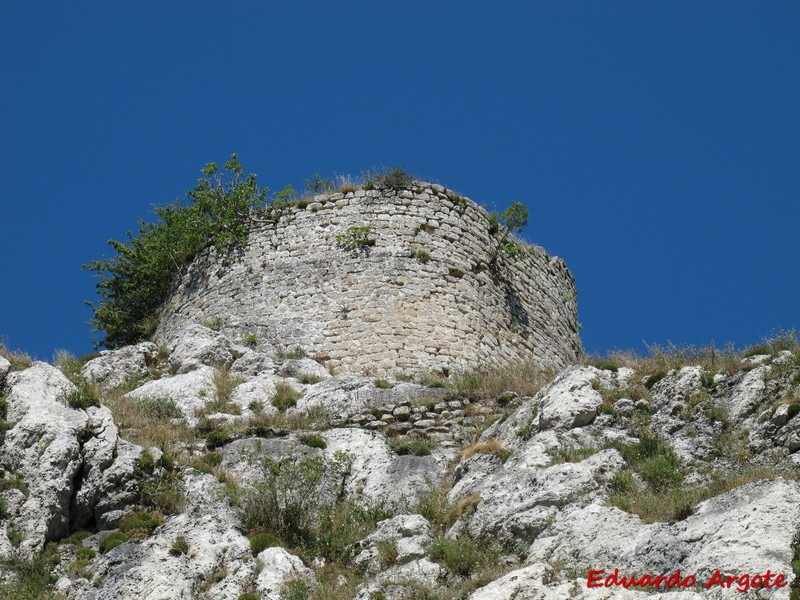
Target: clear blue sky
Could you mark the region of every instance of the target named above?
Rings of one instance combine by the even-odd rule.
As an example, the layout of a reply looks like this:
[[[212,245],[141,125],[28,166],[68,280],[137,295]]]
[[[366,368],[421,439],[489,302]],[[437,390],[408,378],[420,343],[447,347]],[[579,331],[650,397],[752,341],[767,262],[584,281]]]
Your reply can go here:
[[[170,203],[194,185],[205,162],[223,162],[232,152],[273,191],[314,174],[356,174],[373,167],[401,164],[424,179],[440,182],[477,201],[502,209],[515,199],[529,204],[531,220],[524,237],[563,258],[576,276],[583,343],[588,352],[655,344],[755,343],[776,329],[800,327],[800,207],[800,2],[618,1],[430,2],[28,2],[8,0],[0,20],[0,258],[0,331],[7,343],[48,361],[58,347],[80,355],[93,349],[85,299],[94,300],[94,279],[80,265],[111,254],[108,238],[122,239],[156,205]]]

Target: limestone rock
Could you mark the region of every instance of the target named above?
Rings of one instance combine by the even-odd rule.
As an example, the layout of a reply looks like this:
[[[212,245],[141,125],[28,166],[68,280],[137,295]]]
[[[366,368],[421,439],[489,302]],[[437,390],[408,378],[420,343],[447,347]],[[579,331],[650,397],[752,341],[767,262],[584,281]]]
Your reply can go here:
[[[284,361],[280,366],[278,370],[278,374],[284,377],[290,377],[298,379],[302,377],[309,377],[321,379],[329,379],[331,376],[326,368],[314,360],[306,358],[300,359],[292,359]]]
[[[377,574],[383,566],[381,560],[381,546],[392,545],[397,553],[393,564],[401,565],[425,557],[425,549],[432,541],[432,532],[429,521],[420,515],[400,515],[380,522],[376,530],[366,538],[355,544],[356,557],[354,562],[371,574]]]
[[[154,363],[157,359],[159,351],[157,346],[149,341],[124,347],[117,350],[103,351],[100,356],[87,362],[81,370],[82,377],[87,381],[95,385],[108,389],[114,389],[135,380],[144,380],[149,376],[148,366]]]
[[[236,347],[222,334],[201,325],[195,325],[186,326],[172,341],[169,362],[170,371],[175,374],[182,374],[208,366],[223,369],[229,368],[235,360],[244,354],[244,349]]]
[[[202,598],[207,599],[237,600],[255,578],[256,561],[252,559],[248,540],[240,533],[238,517],[231,507],[219,501],[221,486],[211,475],[187,473],[184,478],[187,507],[184,513],[170,517],[147,538],[140,541],[129,541],[98,557],[92,566],[93,579],[101,585],[75,589],[69,597],[82,600],[100,600],[106,598],[125,600],[169,600]],[[171,551],[177,539],[182,536],[188,544],[188,552],[184,554]]]
[[[599,376],[599,371],[592,367],[571,367],[566,370],[548,387],[541,400],[540,425],[542,429],[570,429],[587,425],[593,421],[602,402],[602,395],[592,387],[592,382]]]
[[[11,366],[10,362],[6,359],[0,355],[0,385],[3,382],[9,372],[10,372]]]
[[[239,407],[244,415],[250,415],[253,411],[254,407],[258,407],[258,410],[269,415],[274,415],[278,413],[278,409],[270,403],[276,392],[276,378],[272,375],[266,372],[258,375],[249,381],[239,384],[232,392],[230,399],[233,404]]]
[[[300,558],[291,554],[281,547],[274,547],[263,550],[258,556],[258,561],[262,564],[262,569],[256,580],[256,587],[263,600],[284,600],[280,593],[284,585],[292,580],[303,579],[311,586],[317,582],[313,571],[304,565]]]
[[[243,376],[248,378],[263,375],[273,374],[277,367],[270,357],[263,353],[255,351],[251,349],[247,349],[241,356],[234,361],[229,371],[232,376]]]
[[[191,372],[151,381],[130,392],[127,396],[138,401],[166,401],[171,402],[179,409],[183,416],[190,425],[194,425],[198,420],[196,414],[198,410],[204,409],[207,403],[215,401],[217,397],[214,379],[215,370],[208,366],[200,366]]]
[[[317,384],[308,390],[303,397],[298,400],[297,409],[306,412],[313,408],[322,408],[335,417],[346,418],[373,407],[380,406],[392,406],[405,402],[426,399],[434,399],[443,396],[443,391],[415,384],[402,382],[387,390],[375,386],[374,379],[355,376],[336,376]]]
[[[8,421],[13,425],[6,435],[0,465],[10,475],[18,476],[27,488],[9,519],[24,538],[19,550],[24,554],[30,554],[40,549],[46,541],[58,539],[72,530],[94,520],[98,527],[106,527],[119,516],[117,512],[133,503],[138,495],[138,483],[135,472],[142,449],[120,439],[108,409],[94,407],[84,410],[69,408],[67,399],[74,387],[59,370],[45,363],[38,362],[28,369],[8,376]]]

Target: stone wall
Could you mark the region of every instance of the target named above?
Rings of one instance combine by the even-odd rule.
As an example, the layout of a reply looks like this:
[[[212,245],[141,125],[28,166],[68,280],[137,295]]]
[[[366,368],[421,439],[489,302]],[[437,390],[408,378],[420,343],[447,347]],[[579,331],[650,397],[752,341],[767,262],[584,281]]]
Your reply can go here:
[[[211,250],[196,259],[166,305],[156,337],[167,343],[177,329],[188,323],[217,324],[229,338],[244,342],[248,335],[261,351],[284,352],[299,348],[339,371],[393,374],[427,371],[448,372],[498,366],[523,359],[558,368],[573,361],[580,350],[574,280],[561,258],[548,256],[542,248],[520,243],[523,252],[513,261],[501,252],[492,264],[499,242],[491,234],[487,211],[472,202],[438,185],[422,184],[411,190],[363,190],[319,196],[294,208],[276,224],[262,223],[253,227],[247,245],[235,256],[219,261]],[[350,227],[368,227],[367,245],[349,248],[340,241]]]

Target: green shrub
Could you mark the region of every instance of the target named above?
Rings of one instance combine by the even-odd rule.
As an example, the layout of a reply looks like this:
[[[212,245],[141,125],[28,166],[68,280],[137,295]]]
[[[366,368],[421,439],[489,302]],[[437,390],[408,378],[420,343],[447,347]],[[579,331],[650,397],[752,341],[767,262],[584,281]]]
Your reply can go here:
[[[24,539],[24,537],[22,533],[14,529],[8,529],[6,534],[13,547],[19,546]]]
[[[13,584],[9,584],[0,582],[0,597],[4,600],[55,600],[62,596],[56,596],[52,591],[57,578],[53,573],[53,568],[47,557],[43,555],[29,560],[9,559],[3,561],[3,566],[15,574],[15,580]]]
[[[284,382],[278,382],[276,385],[276,390],[270,403],[284,413],[288,408],[295,407],[300,396],[290,385]]]
[[[280,360],[285,360],[292,359],[296,360],[304,358],[308,355],[305,350],[299,346],[296,346],[294,349],[282,352],[277,352],[277,358]]]
[[[99,549],[102,554],[104,554],[116,547],[127,541],[129,537],[127,533],[121,531],[118,531],[107,534],[99,543]]]
[[[146,417],[158,419],[167,419],[178,418],[182,416],[181,410],[171,399],[165,398],[150,398],[139,401],[139,408],[142,414]]]
[[[163,518],[158,514],[145,511],[139,511],[122,519],[119,524],[119,530],[126,533],[140,532],[144,532],[148,535],[152,533],[154,529],[163,523]]]
[[[255,334],[253,333],[250,333],[246,334],[243,341],[245,345],[251,347],[255,347],[257,343],[257,338]]]
[[[72,577],[78,577],[89,578],[91,575],[87,568],[91,565],[91,560],[83,558],[78,558],[67,566],[67,573]]]
[[[206,444],[209,449],[217,448],[223,446],[231,441],[231,435],[224,429],[216,429],[209,432],[206,436]]]
[[[464,577],[469,577],[476,569],[482,560],[483,552],[479,545],[469,538],[452,539],[442,538],[432,543],[428,550],[429,556],[452,573]]]
[[[300,383],[303,384],[313,385],[322,381],[322,377],[315,375],[307,374],[303,374],[299,379]]]
[[[334,189],[334,180],[322,178],[319,173],[315,173],[312,178],[304,181],[304,188],[307,194],[313,195],[329,193]]]
[[[248,535],[251,550],[254,556],[256,556],[266,549],[273,547],[280,547],[283,545],[280,539],[271,533],[263,531]]]
[[[174,539],[169,552],[171,555],[176,556],[184,555],[188,553],[189,549],[189,545],[186,537],[182,535],[179,535]]]
[[[327,442],[321,437],[317,435],[308,435],[300,438],[301,442],[306,445],[313,448],[323,449],[323,450],[327,448]]]
[[[413,257],[420,262],[424,264],[428,263],[431,259],[430,253],[423,249],[419,249],[414,252]]]
[[[59,541],[59,544],[67,544],[78,545],[85,539],[93,535],[92,531],[82,530],[81,531],[77,531]]]
[[[80,559],[84,559],[89,560],[96,558],[96,551],[91,548],[85,547],[78,547],[75,552],[75,556]]]
[[[434,446],[433,442],[427,439],[393,438],[389,440],[389,445],[396,454],[401,455],[405,455],[426,456],[430,455]]]
[[[99,399],[97,392],[90,386],[83,384],[69,394],[67,398],[68,405],[74,409],[81,409],[85,410],[90,407],[96,407],[100,406]]]
[[[667,375],[667,371],[663,370],[659,370],[651,375],[645,380],[644,385],[646,389],[651,390],[654,386],[657,383],[661,380]]]
[[[280,593],[280,597],[284,600],[309,600],[311,592],[311,588],[308,582],[303,579],[294,579],[283,584]]]
[[[362,227],[351,226],[346,229],[344,233],[336,236],[337,245],[346,250],[353,251],[365,250],[367,248],[374,245],[375,242],[369,237],[372,231],[371,226],[360,226]]]
[[[790,419],[797,415],[800,411],[800,401],[794,401],[789,404],[787,414]]]
[[[127,242],[109,241],[117,255],[109,259],[93,261],[83,266],[100,278],[96,287],[100,303],[91,306],[93,311],[92,325],[106,334],[99,344],[113,348],[135,343],[150,336],[154,332],[159,312],[184,266],[212,240],[219,254],[227,252],[246,241],[251,212],[266,205],[266,191],[259,188],[254,174],[246,175],[235,153],[220,172],[216,163],[209,163],[202,171],[204,176],[194,188],[187,193],[188,205],[179,202],[153,209],[158,220],[154,223],[141,222],[138,235],[134,236],[129,232]]]
[[[373,384],[376,388],[383,389],[390,389],[394,387],[394,384],[384,379],[373,379]]]
[[[396,166],[389,169],[375,173],[365,173],[365,189],[391,189],[396,190],[407,189],[413,186],[414,180],[414,176],[407,172],[403,166]]]

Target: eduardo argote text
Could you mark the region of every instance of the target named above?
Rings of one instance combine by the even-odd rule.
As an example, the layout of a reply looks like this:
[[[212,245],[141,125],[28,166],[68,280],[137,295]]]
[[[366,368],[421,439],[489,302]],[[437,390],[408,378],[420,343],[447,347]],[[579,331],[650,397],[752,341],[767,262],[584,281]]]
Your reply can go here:
[[[680,568],[670,575],[662,575],[654,576],[646,573],[640,576],[634,574],[630,575],[619,574],[619,569],[615,568],[613,572],[607,572],[603,569],[589,570],[587,578],[587,588],[609,587],[637,587],[658,589],[663,583],[664,589],[679,588],[693,588],[699,585],[705,589],[718,588],[734,589],[739,592],[747,592],[748,590],[761,588],[768,589],[784,587],[788,585],[785,574],[775,573],[768,569],[763,573],[728,575],[723,575],[717,568],[708,579],[699,581],[694,574],[682,575]]]

